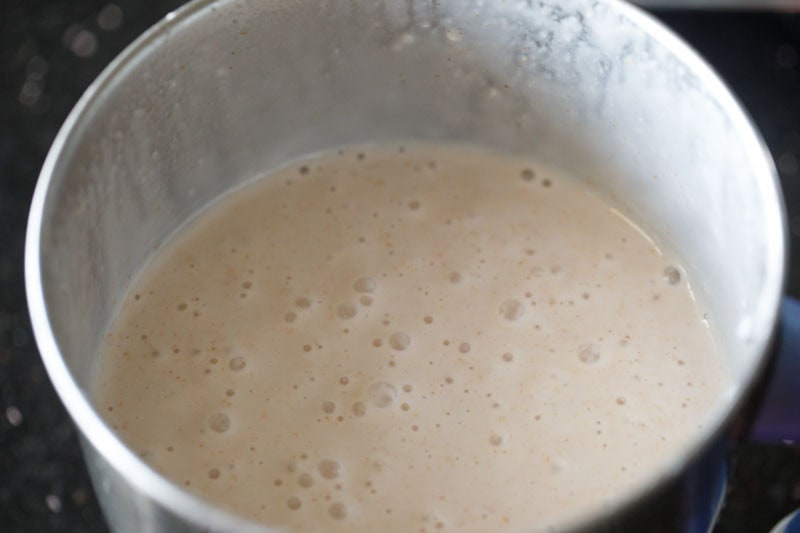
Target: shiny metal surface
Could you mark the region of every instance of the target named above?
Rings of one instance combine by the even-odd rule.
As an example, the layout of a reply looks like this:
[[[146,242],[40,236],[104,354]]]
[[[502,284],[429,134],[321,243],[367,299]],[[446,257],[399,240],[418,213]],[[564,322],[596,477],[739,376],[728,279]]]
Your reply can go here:
[[[96,350],[125,289],[150,255],[188,218],[220,195],[298,156],[347,144],[415,140],[473,143],[525,155],[580,177],[607,194],[646,229],[674,246],[684,257],[698,293],[707,306],[733,372],[731,390],[714,423],[699,431],[694,446],[664,472],[655,473],[645,493],[680,473],[720,431],[762,367],[780,302],[785,256],[783,208],[774,169],[758,135],[724,86],[700,59],[668,31],[635,8],[618,1],[561,0],[489,2],[390,0],[287,0],[283,1],[197,0],[168,17],[127,49],[88,90],[61,130],[44,165],[31,209],[26,248],[26,282],[35,335],[51,379],[82,433],[87,460],[105,512],[115,531],[159,531],[244,530],[255,528],[199,500],[160,477],[122,444],[93,408],[88,396]]]
[[[800,0],[633,0],[634,3],[647,8],[670,9],[720,9],[743,10],[782,10],[795,11],[800,9]]]

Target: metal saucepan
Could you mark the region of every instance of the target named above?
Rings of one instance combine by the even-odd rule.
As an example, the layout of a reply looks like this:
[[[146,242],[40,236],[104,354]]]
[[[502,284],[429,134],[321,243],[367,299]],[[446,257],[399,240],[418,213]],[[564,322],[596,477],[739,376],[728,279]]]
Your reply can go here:
[[[87,394],[99,345],[127,287],[146,260],[182,222],[229,189],[300,156],[348,144],[421,140],[471,143],[525,155],[578,177],[612,195],[637,221],[679,251],[712,320],[733,373],[722,407],[675,462],[654,475],[635,499],[577,526],[599,531],[708,531],[723,492],[726,444],[734,416],[764,372],[781,304],[785,263],[785,224],[781,195],[773,165],[758,134],[728,90],[698,56],[668,30],[635,7],[615,0],[263,0],[196,0],[166,18],[129,47],[89,88],[62,128],[43,167],[31,209],[26,252],[27,293],[37,342],[53,383],[80,430],[87,463],[107,519],[115,531],[224,531],[258,529],[188,494],[153,471],[106,426]]]

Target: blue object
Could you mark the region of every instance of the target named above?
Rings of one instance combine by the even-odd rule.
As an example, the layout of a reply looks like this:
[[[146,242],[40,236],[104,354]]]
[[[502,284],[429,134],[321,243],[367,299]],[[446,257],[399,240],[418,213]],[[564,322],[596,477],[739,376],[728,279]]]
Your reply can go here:
[[[758,441],[769,442],[800,443],[800,301],[786,296],[783,303],[779,329],[775,349],[775,359],[764,396],[750,430],[750,438]]]

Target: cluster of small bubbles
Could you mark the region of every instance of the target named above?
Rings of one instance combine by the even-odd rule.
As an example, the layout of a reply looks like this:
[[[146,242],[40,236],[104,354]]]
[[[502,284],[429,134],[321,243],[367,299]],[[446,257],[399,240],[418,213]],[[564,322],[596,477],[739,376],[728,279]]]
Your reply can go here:
[[[309,488],[313,486],[314,482],[313,477],[308,473],[304,473],[299,476],[297,481],[299,486],[305,488]]]
[[[394,386],[386,382],[376,382],[369,387],[367,393],[370,403],[379,408],[385,408],[392,404],[398,394]]]
[[[396,332],[389,337],[389,343],[392,348],[396,350],[404,350],[408,348],[411,344],[411,340],[409,336],[405,333],[401,332]]]
[[[500,312],[501,316],[507,320],[512,321],[517,320],[523,316],[524,312],[524,308],[522,304],[519,300],[511,299],[504,302],[500,307]]]
[[[320,474],[323,478],[331,480],[339,477],[341,470],[341,464],[334,460],[326,459],[320,461],[317,466]]]
[[[288,323],[291,323],[295,321],[297,317],[296,313],[289,311],[291,312],[287,312],[284,316],[284,320]]]
[[[332,504],[329,508],[329,515],[333,518],[339,520],[345,519],[348,513],[347,508],[342,502],[337,502]]]
[[[301,506],[301,502],[299,498],[295,497],[290,497],[287,501],[287,507],[291,510],[296,510],[300,508]]]
[[[354,285],[354,289],[358,292],[365,293],[370,293],[374,291],[376,287],[376,283],[372,278],[366,277],[362,277],[355,281]]]
[[[357,312],[356,308],[353,304],[349,303],[341,303],[337,308],[337,314],[340,318],[345,319],[349,319],[354,317]]]
[[[365,295],[360,297],[360,303],[365,306],[370,306],[373,302],[373,298],[367,295]]]
[[[535,174],[533,170],[529,168],[524,168],[520,173],[521,178],[525,181],[529,182],[534,180],[533,179],[535,178]]]
[[[591,344],[584,344],[579,347],[578,357],[581,362],[587,364],[592,364],[597,362],[600,358],[600,354],[598,350],[595,345]]]
[[[231,359],[229,363],[229,368],[234,371],[239,371],[245,368],[247,364],[243,357],[238,356]]]
[[[449,281],[453,283],[459,283],[462,279],[462,275],[458,272],[451,272],[448,276]]]
[[[363,417],[366,413],[366,405],[362,402],[358,401],[353,404],[352,409],[353,414],[358,417]]]
[[[492,434],[489,438],[489,443],[493,446],[500,446],[502,445],[504,441],[503,437],[497,434]]]
[[[671,285],[676,285],[680,283],[681,279],[681,273],[675,266],[669,266],[664,269],[663,275],[667,282]]]
[[[322,409],[324,413],[329,414],[333,413],[335,410],[335,403],[332,401],[324,401],[322,405]]]
[[[502,360],[506,362],[510,362],[513,361],[514,357],[512,353],[508,352],[507,352],[502,355]]]
[[[230,420],[228,416],[224,413],[216,412],[209,416],[208,421],[208,425],[214,432],[222,433],[228,430],[230,426]]]
[[[471,348],[470,344],[466,342],[462,342],[459,346],[459,351],[462,353],[467,353],[469,352]]]
[[[310,308],[310,307],[312,303],[310,298],[303,296],[305,297],[300,297],[296,298],[294,303],[297,308],[304,309]]]
[[[208,471],[208,477],[213,480],[217,479],[220,477],[220,473],[219,469],[215,468],[213,468]]]

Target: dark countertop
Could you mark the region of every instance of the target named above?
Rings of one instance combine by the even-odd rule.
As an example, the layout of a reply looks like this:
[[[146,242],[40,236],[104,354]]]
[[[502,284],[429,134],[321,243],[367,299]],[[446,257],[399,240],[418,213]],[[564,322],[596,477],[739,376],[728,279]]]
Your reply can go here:
[[[0,531],[106,531],[81,456],[75,430],[47,378],[35,346],[26,309],[22,269],[24,233],[27,212],[37,174],[57,130],[84,89],[122,48],[181,1],[102,0],[0,0],[0,253]],[[662,12],[657,14],[699,50],[733,88],[760,128],[781,172],[792,231],[792,269],[788,286],[792,294],[800,295],[800,14]],[[756,533],[768,531],[782,516],[800,506],[800,448],[782,445],[742,444],[733,453],[734,468],[729,493],[716,533]]]

